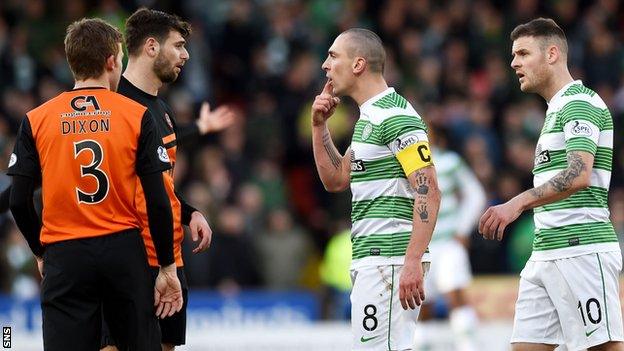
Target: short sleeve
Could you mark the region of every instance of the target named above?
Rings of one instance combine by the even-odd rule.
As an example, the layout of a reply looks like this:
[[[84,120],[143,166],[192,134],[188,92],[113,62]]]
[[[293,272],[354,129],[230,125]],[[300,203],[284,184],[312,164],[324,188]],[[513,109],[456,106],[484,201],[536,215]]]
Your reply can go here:
[[[600,134],[605,120],[604,115],[604,110],[594,106],[588,102],[580,100],[575,100],[566,104],[560,111],[558,116],[561,122],[563,129],[566,147],[566,152],[575,151],[585,151],[595,155]]]
[[[388,118],[381,124],[381,130],[382,142],[389,147],[393,154],[396,154],[409,146],[422,142],[428,142],[427,131],[426,125],[422,119],[415,115],[401,115]]]
[[[41,179],[41,167],[38,154],[29,119],[27,117],[22,120],[14,147],[13,152],[10,156],[7,175],[18,175],[30,177],[34,179]]]
[[[147,109],[142,118],[141,129],[137,151],[136,166],[136,172],[138,176],[142,176],[154,173],[167,171],[172,168],[166,149],[162,143],[162,139],[156,127],[156,125],[151,114]]]

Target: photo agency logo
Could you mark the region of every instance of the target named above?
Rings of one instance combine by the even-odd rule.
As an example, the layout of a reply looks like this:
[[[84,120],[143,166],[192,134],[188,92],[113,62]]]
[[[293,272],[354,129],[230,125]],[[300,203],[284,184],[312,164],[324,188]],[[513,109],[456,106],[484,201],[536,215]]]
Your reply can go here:
[[[4,327],[2,328],[3,332],[3,336],[2,341],[3,348],[7,349],[11,348],[11,327]]]

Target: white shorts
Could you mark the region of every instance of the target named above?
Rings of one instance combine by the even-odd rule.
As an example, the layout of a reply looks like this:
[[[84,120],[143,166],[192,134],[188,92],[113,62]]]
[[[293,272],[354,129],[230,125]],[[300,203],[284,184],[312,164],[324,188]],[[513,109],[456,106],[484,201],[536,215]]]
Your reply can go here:
[[[619,274],[622,268],[622,258],[620,252],[604,252],[548,261],[528,261],[521,274],[518,299],[516,303],[513,332],[510,343],[537,343],[561,345],[565,344],[570,351],[581,350],[610,341],[624,341],[624,335],[619,295]]]
[[[452,239],[451,240],[435,241],[431,242],[429,246],[432,264],[430,271],[425,282],[425,290],[427,299],[430,303],[436,300],[441,294],[445,294],[455,290],[467,287],[471,283],[472,277],[470,263],[466,248],[456,240]]]
[[[353,284],[351,299],[352,306],[351,315],[351,320],[353,343],[353,350],[379,351],[412,350],[416,323],[420,308],[403,310],[399,298],[399,280],[403,265],[386,265],[384,266],[367,266],[351,270],[351,276]],[[429,263],[424,261],[423,266],[426,277],[429,267]]]

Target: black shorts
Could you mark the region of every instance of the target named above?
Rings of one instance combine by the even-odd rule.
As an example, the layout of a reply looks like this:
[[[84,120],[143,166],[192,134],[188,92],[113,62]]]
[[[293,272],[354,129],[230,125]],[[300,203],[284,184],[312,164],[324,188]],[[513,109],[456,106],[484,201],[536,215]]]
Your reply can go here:
[[[164,344],[170,344],[178,346],[185,344],[186,334],[186,313],[188,301],[188,286],[184,269],[183,267],[177,267],[177,275],[180,281],[184,300],[182,309],[171,317],[167,317],[163,319],[158,319],[162,336],[160,341]],[[104,321],[102,325],[102,336],[101,347],[116,345],[115,340],[111,334],[106,322]],[[153,280],[152,289],[159,270],[157,267],[150,267],[151,271],[151,276]],[[155,314],[155,309],[153,313]]]
[[[100,346],[102,315],[111,327],[111,331],[118,341],[121,349],[159,351],[161,337],[153,305],[153,281],[150,277],[143,240],[137,230],[130,230],[99,237],[64,241],[47,246],[44,255],[44,262],[41,301],[43,317],[43,331],[44,347],[45,351],[68,350],[98,350]]]

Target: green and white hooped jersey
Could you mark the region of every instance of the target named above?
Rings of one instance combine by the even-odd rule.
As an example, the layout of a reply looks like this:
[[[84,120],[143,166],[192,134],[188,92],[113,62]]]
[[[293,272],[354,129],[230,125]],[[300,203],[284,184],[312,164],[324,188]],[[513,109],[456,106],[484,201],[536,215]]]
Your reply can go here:
[[[610,221],[607,196],[611,177],[613,138],[613,124],[611,115],[602,99],[592,90],[582,85],[582,81],[574,81],[563,87],[549,102],[544,125],[536,148],[534,170],[534,187],[540,186],[567,167],[566,153],[572,151],[584,151],[592,153],[595,157],[591,176],[590,187],[577,192],[565,199],[539,207],[534,208],[535,236],[531,260],[549,260],[576,256],[590,253],[620,250],[616,234]]]
[[[360,106],[360,117],[356,124],[351,145],[351,173],[350,177],[352,196],[352,268],[368,265],[382,265],[403,264],[407,246],[411,236],[414,198],[413,192],[401,165],[395,155],[400,151],[411,145],[427,140],[426,125],[408,101],[395,92],[393,88],[389,88],[383,92],[371,98]],[[422,261],[429,261],[428,250]]]

